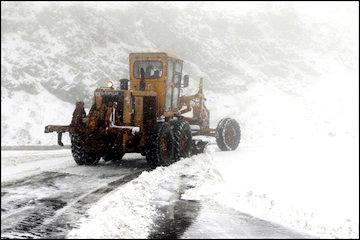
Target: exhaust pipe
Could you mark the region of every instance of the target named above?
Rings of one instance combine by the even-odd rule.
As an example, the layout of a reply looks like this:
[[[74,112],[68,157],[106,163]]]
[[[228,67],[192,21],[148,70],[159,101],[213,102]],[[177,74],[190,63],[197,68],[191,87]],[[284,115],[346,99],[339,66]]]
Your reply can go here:
[[[139,127],[131,126],[121,126],[115,125],[115,115],[116,103],[115,106],[114,105],[112,113],[110,117],[111,121],[110,122],[110,128],[125,129],[129,129],[131,130],[133,135],[136,133],[137,133],[141,130],[140,129]]]

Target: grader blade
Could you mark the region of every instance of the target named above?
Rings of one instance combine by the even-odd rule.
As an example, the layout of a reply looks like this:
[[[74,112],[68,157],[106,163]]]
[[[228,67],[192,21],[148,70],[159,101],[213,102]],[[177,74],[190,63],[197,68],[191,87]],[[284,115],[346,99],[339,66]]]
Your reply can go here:
[[[193,138],[192,143],[192,147],[191,149],[192,155],[195,155],[203,153],[205,149],[209,142],[201,140],[194,140]]]

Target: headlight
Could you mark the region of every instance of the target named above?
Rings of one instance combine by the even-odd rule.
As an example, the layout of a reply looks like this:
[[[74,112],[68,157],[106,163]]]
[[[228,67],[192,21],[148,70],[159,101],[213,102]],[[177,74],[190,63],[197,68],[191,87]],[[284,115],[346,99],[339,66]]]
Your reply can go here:
[[[111,88],[113,87],[113,84],[110,80],[107,85],[110,89]]]

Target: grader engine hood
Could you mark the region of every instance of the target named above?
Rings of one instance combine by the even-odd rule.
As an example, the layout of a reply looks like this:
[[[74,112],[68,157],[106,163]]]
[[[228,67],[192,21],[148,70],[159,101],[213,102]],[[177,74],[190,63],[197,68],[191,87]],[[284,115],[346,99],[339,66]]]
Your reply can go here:
[[[95,90],[94,97],[93,105],[89,113],[88,128],[95,129],[99,123],[98,120],[99,118],[103,118],[104,121],[107,120],[109,121],[108,116],[105,116],[109,110],[111,114],[115,109],[116,116],[114,124],[116,125],[120,125],[124,123],[124,103],[125,101],[124,97],[126,91],[121,91],[115,90],[108,88],[103,88]],[[104,123],[106,126],[105,122]]]
[[[89,129],[94,129],[102,125],[106,127],[122,128],[133,127],[144,128],[148,121],[155,122],[156,120],[156,105],[157,101],[155,92],[149,91],[116,90],[108,88],[102,88],[96,90],[94,94],[94,101],[93,106],[89,112],[88,125]]]

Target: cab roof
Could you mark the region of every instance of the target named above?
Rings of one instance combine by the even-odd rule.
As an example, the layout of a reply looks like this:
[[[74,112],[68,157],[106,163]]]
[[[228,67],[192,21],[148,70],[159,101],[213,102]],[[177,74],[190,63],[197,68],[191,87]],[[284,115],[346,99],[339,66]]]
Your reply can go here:
[[[148,58],[155,57],[164,58],[169,59],[167,58],[177,59],[175,60],[179,61],[183,62],[184,61],[180,59],[174,55],[168,53],[162,52],[138,52],[136,53],[130,53],[129,55],[129,59],[131,59],[136,58],[134,59]]]

